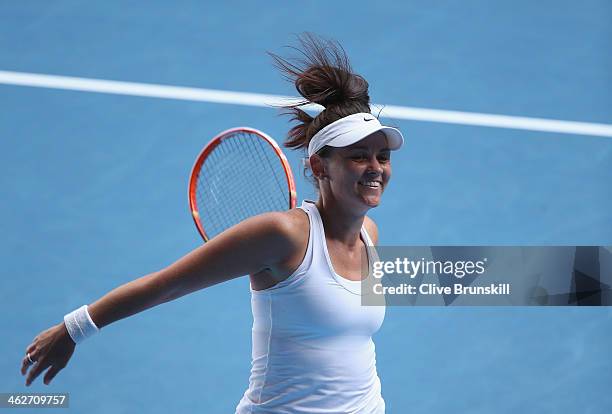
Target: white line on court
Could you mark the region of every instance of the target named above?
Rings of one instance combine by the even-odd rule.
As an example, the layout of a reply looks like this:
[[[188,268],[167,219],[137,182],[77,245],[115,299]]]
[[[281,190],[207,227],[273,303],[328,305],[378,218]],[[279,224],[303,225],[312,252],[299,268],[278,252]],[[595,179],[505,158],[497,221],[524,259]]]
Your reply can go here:
[[[158,98],[230,104],[269,107],[278,106],[291,102],[297,102],[297,98],[284,96],[184,87],[73,77],[6,71],[0,71],[0,84],[59,89]],[[450,111],[387,105],[379,115],[388,118],[444,123],[513,129],[608,137],[612,137],[612,125],[538,118],[510,116],[470,112]],[[322,109],[317,105],[307,105],[305,109],[315,111]],[[378,113],[377,107],[384,107],[374,103],[373,113]]]

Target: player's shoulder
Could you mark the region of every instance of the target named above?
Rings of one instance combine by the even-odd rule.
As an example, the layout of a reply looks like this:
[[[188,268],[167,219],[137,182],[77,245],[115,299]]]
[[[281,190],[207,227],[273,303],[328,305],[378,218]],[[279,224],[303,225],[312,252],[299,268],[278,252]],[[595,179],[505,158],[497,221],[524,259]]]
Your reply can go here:
[[[368,234],[374,245],[378,245],[378,229],[377,225],[373,219],[365,215],[364,220],[364,225]]]
[[[261,221],[263,225],[267,226],[281,239],[286,242],[293,244],[299,244],[303,241],[304,237],[308,238],[309,221],[306,213],[298,207],[287,211],[280,211],[270,212],[258,215],[257,219]]]
[[[286,212],[267,212],[248,218],[232,228],[226,231],[226,237],[219,239],[222,241],[239,240],[247,244],[251,252],[263,249],[262,258],[269,268],[291,259],[299,252],[303,251],[308,241],[308,228],[307,217],[302,217],[300,212],[291,210]]]

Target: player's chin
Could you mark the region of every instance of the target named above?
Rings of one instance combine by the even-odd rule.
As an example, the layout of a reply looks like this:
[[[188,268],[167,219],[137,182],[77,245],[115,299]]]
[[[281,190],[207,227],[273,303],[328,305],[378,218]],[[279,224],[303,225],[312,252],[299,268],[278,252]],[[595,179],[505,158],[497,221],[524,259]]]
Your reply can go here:
[[[370,208],[372,208],[376,207],[380,204],[382,196],[382,192],[378,193],[380,194],[361,194],[361,198],[362,202]]]
[[[357,184],[357,192],[359,197],[364,204],[368,206],[368,208],[372,208],[376,207],[380,204],[382,195],[384,190],[384,187],[379,188],[370,188]]]

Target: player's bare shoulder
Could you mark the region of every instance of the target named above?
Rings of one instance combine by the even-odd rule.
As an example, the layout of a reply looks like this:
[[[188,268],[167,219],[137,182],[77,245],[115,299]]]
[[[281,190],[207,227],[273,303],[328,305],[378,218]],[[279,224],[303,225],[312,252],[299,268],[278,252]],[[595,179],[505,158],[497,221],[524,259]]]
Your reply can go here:
[[[280,212],[270,212],[259,215],[249,220],[256,220],[261,222],[260,227],[266,227],[268,231],[274,234],[274,243],[271,243],[270,248],[275,250],[277,255],[278,260],[282,262],[291,261],[292,257],[306,249],[308,240],[309,230],[309,221],[306,213],[302,209],[295,208],[291,210]]]
[[[277,217],[281,223],[287,242],[291,244],[291,246],[299,250],[304,250],[307,246],[309,234],[309,220],[306,212],[299,208],[295,208],[284,212],[277,213]]]

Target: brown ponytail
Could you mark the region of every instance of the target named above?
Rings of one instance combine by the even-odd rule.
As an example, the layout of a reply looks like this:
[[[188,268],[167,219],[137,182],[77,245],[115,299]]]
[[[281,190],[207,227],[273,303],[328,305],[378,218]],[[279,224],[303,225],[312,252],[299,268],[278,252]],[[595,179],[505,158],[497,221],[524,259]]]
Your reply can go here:
[[[291,47],[304,57],[294,59],[290,61],[272,53],[268,52],[274,60],[275,65],[283,74],[286,79],[294,83],[297,90],[305,100],[294,104],[284,106],[286,114],[292,115],[291,120],[301,122],[289,131],[284,146],[291,148],[307,148],[311,138],[320,130],[338,119],[360,112],[370,113],[368,89],[368,83],[362,76],[353,73],[347,54],[338,42],[321,38],[311,33],[305,33],[297,37],[302,48]],[[310,103],[321,104],[325,109],[314,118],[298,107]]]

